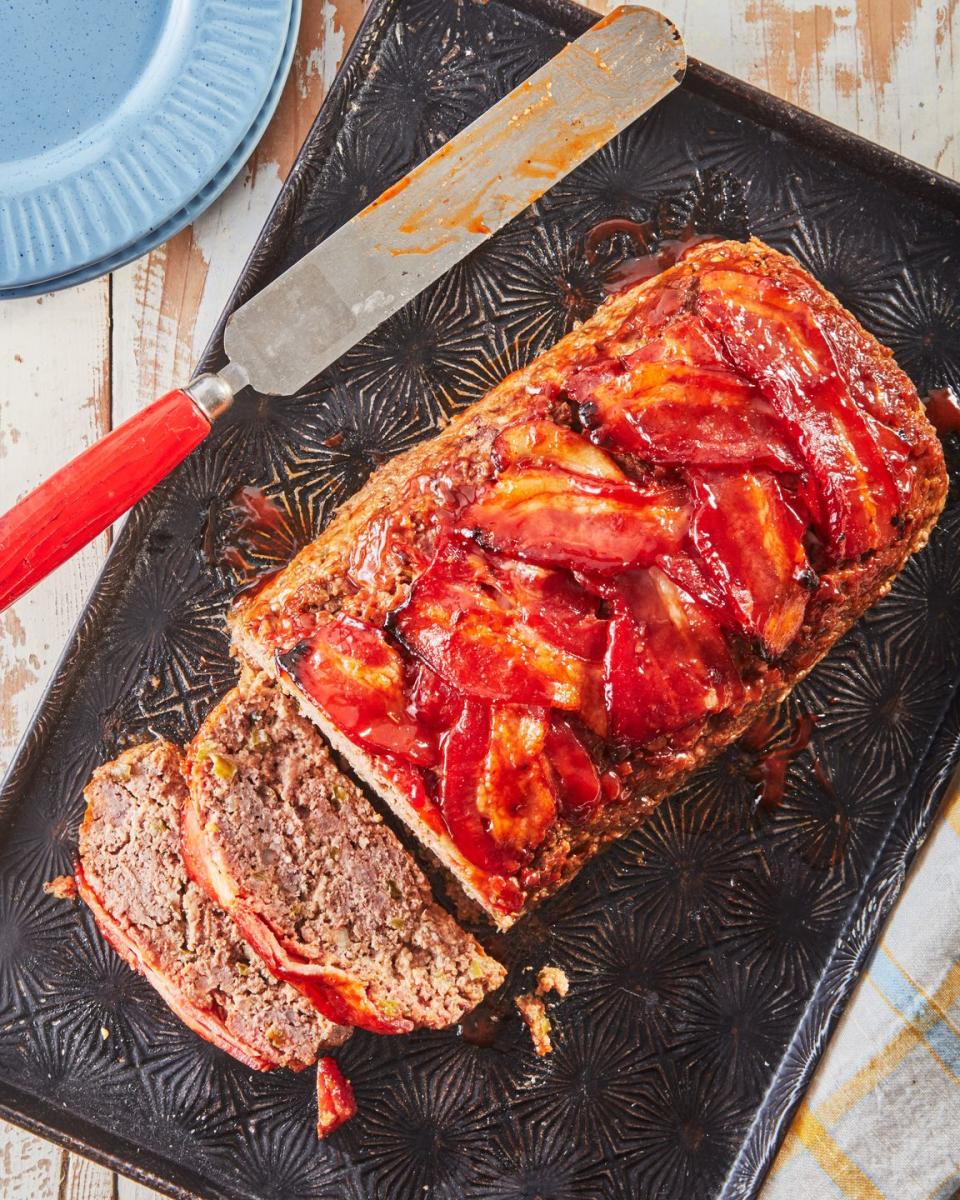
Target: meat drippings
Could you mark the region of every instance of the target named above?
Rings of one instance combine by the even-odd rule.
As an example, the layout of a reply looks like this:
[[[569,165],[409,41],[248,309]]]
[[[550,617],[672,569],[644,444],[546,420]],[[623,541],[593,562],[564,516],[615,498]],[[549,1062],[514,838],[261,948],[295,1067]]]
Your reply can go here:
[[[235,597],[250,597],[263,588],[279,573],[293,548],[285,534],[286,524],[284,512],[276,500],[257,487],[247,485],[236,488],[227,501],[215,497],[210,503],[201,539],[201,554],[208,565],[231,577],[236,585]],[[263,566],[264,557],[277,565]]]
[[[688,250],[702,243],[722,240],[720,235],[699,232],[691,226],[686,226],[673,237],[658,238],[656,227],[653,221],[640,222],[625,218],[613,218],[598,223],[586,233],[584,255],[588,264],[595,265],[600,247],[618,234],[625,236],[632,242],[635,253],[619,265],[605,282],[604,288],[610,295],[624,291],[659,274],[680,261]]]
[[[759,804],[769,812],[779,807],[784,798],[787,774],[790,765],[799,754],[809,747],[817,717],[811,713],[799,714],[793,728],[786,737],[768,744],[778,723],[779,713],[776,708],[755,721],[740,741],[741,746],[755,758],[745,773],[748,779],[760,785]]]

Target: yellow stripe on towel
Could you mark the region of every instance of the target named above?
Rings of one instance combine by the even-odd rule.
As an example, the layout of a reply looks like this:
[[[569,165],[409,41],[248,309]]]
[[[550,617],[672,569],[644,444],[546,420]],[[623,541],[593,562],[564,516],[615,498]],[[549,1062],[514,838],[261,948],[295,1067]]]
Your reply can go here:
[[[792,1127],[792,1132],[844,1195],[852,1200],[886,1200],[884,1195],[859,1166],[850,1159],[835,1141],[823,1124],[805,1104],[800,1107]]]
[[[924,1040],[923,1028],[906,1023],[884,1047],[814,1110],[809,1110],[828,1128],[833,1126],[857,1104],[873,1091],[883,1079],[892,1073],[914,1048]],[[960,996],[960,963],[954,963],[930,999],[931,1009],[941,1011],[950,1008]],[[789,1132],[770,1172],[771,1177],[797,1153],[802,1144],[796,1135],[794,1124]],[[806,1108],[804,1104],[798,1112],[802,1114]]]

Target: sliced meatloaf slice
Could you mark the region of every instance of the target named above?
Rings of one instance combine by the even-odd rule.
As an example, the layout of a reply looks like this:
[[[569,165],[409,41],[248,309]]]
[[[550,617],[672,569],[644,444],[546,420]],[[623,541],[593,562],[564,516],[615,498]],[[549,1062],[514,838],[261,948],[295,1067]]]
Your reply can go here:
[[[204,722],[188,751],[191,800],[183,842],[188,865],[274,972],[302,990],[330,1019],[382,1033],[399,1033],[418,1027],[442,1028],[455,1022],[502,982],[505,970],[433,900],[426,878],[357,787],[338,770],[319,731],[266,675],[259,675],[228,694]]]
[[[314,1062],[322,1051],[343,1042],[351,1031],[324,1018],[293,987],[277,981],[240,937],[230,919],[189,878],[178,851],[181,816],[188,793],[180,750],[169,743],[158,742],[133,748],[96,771],[85,791],[87,809],[80,831],[77,888],[112,947],[159,992],[171,1009],[194,1031],[250,1067],[303,1069]]]

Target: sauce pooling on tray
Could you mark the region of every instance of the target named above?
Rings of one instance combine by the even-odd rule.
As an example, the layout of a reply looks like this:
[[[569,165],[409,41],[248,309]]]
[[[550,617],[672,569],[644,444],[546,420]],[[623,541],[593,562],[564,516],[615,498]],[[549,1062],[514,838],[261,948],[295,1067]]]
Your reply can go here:
[[[774,709],[754,723],[741,739],[740,745],[755,758],[746,771],[747,778],[760,785],[759,804],[768,811],[778,808],[784,799],[787,774],[790,765],[798,755],[809,747],[817,717],[809,713],[799,714],[793,728],[786,737],[771,741],[777,725],[778,710]],[[823,771],[817,758],[817,767]]]
[[[235,597],[250,597],[266,586],[281,570],[283,566],[258,566],[256,560],[265,558],[281,565],[289,556],[289,539],[284,536],[286,529],[286,515],[277,501],[258,487],[247,485],[237,488],[226,502],[216,499],[211,501],[203,533],[201,547],[204,560],[212,567],[229,570],[237,582]]]
[[[470,1013],[466,1014],[457,1027],[457,1033],[463,1041],[478,1047],[488,1049],[494,1046],[503,1023],[505,1002],[501,1000],[498,1006],[488,1000],[482,1003]]]
[[[722,235],[698,232],[692,225],[684,226],[674,237],[659,237],[653,221],[640,222],[625,218],[613,218],[599,222],[588,231],[584,242],[586,262],[592,265],[596,263],[600,246],[617,235],[624,235],[632,242],[634,254],[617,266],[605,284],[605,290],[609,293],[620,292],[654,277],[678,262],[688,250],[699,244],[722,240]]]
[[[239,571],[250,570],[250,558],[262,553],[266,543],[275,538],[284,525],[284,513],[275,499],[268,496],[262,489],[252,486],[241,486],[230,496],[230,508],[232,517],[229,542],[222,552],[222,560]]]

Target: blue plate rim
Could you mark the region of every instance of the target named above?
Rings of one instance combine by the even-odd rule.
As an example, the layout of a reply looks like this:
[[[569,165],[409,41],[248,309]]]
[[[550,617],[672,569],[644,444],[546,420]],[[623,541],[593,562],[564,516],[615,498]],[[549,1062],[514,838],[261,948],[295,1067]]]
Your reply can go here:
[[[288,18],[284,39],[279,49],[276,69],[252,122],[213,172],[197,189],[192,198],[154,226],[133,239],[90,261],[79,263],[61,273],[28,278],[8,286],[0,286],[0,301],[47,294],[84,283],[124,266],[173,237],[214,203],[234,180],[256,147],[276,110],[293,62],[302,13],[302,0],[287,0]]]

